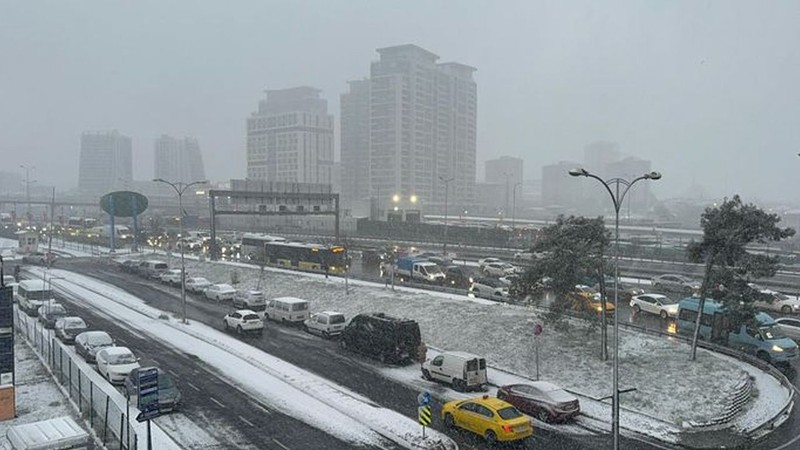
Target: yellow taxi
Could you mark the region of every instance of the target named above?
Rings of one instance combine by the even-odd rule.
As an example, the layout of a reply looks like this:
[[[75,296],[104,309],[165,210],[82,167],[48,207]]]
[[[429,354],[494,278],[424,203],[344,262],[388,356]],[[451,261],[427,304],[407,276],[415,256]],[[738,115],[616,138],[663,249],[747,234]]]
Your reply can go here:
[[[450,401],[442,406],[441,416],[446,426],[450,428],[457,427],[473,432],[483,437],[489,443],[513,441],[524,439],[534,434],[531,419],[518,411],[513,405],[497,398],[485,395],[474,399]]]

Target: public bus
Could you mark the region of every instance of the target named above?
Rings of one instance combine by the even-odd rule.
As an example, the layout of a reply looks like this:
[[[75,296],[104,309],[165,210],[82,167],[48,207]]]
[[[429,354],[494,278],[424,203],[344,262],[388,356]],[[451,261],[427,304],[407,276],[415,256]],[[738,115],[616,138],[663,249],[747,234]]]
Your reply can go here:
[[[302,270],[333,273],[345,273],[347,264],[346,250],[344,247],[310,243],[288,242],[284,238],[266,235],[248,234],[243,235],[242,242],[242,254],[247,256],[251,261],[264,262],[269,265]]]

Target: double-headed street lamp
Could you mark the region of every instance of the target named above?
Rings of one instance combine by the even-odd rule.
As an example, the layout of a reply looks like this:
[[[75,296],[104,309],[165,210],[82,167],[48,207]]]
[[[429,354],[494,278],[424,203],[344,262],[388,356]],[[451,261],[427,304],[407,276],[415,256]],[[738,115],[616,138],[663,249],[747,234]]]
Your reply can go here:
[[[657,180],[661,178],[661,173],[653,171],[640,176],[630,181],[620,178],[613,178],[605,180],[580,167],[569,171],[569,175],[577,177],[581,176],[595,179],[601,183],[611,196],[615,212],[615,249],[614,282],[614,303],[615,307],[614,320],[613,370],[612,417],[613,450],[619,450],[619,350],[618,303],[619,257],[620,253],[619,246],[619,213],[625,197],[633,185],[640,180]],[[610,186],[614,184],[614,191]]]
[[[172,182],[159,178],[157,178],[152,181],[157,182],[164,183],[172,187],[178,195],[179,203],[179,235],[181,240],[183,237],[183,219],[182,196],[185,191],[190,187],[195,185],[208,183],[206,180],[187,183],[179,182]],[[180,246],[181,264],[181,289],[182,311],[182,323],[187,324],[186,311],[185,273],[184,246],[182,242]]]

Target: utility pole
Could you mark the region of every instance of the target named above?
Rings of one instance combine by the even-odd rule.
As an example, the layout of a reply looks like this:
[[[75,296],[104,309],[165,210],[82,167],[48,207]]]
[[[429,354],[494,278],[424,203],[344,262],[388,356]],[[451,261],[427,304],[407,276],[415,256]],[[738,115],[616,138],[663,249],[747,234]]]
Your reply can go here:
[[[30,177],[30,171],[35,169],[35,166],[19,165],[25,172],[26,195],[27,209],[27,216],[29,223],[31,218],[31,207],[30,186],[31,182]]]
[[[439,176],[439,178],[445,185],[445,202],[444,225],[444,235],[443,254],[446,258],[447,253],[448,231],[448,201],[449,187],[449,183],[454,180],[454,177],[449,177]]]

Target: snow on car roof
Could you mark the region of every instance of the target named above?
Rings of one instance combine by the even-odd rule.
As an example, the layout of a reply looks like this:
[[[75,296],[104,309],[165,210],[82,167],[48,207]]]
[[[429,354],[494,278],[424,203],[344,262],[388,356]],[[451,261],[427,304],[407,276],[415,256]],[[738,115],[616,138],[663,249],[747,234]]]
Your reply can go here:
[[[307,300],[306,300],[294,297],[279,297],[274,299],[276,301],[280,301],[286,303],[304,303],[309,301]]]
[[[107,347],[102,350],[108,355],[134,354],[133,353],[129,348],[125,347]]]

